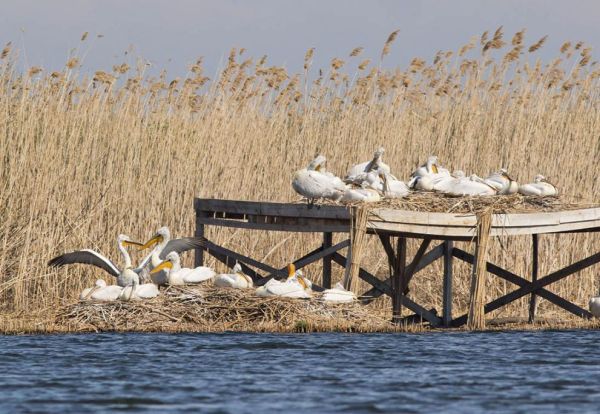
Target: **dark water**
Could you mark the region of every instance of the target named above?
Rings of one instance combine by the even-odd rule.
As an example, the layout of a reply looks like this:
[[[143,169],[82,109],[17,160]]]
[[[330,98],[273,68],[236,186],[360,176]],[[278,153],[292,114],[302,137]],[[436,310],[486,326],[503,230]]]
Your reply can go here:
[[[110,334],[0,337],[0,412],[213,412],[218,413],[311,412],[521,412],[525,413],[600,412],[600,331],[564,331],[557,332],[443,333],[411,334],[323,334],[291,335],[243,334]]]

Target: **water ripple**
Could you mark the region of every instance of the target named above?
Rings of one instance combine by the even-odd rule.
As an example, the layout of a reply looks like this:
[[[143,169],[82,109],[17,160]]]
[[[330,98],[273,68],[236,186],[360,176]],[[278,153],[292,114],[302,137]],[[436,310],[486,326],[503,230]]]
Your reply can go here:
[[[600,355],[597,351],[600,337],[597,331],[547,331],[474,333],[452,332],[417,334],[322,334],[300,335],[236,334],[112,334],[0,337],[0,390],[0,412],[181,412],[239,413],[288,412],[374,413],[395,412],[461,412],[468,413],[596,412],[600,402]]]

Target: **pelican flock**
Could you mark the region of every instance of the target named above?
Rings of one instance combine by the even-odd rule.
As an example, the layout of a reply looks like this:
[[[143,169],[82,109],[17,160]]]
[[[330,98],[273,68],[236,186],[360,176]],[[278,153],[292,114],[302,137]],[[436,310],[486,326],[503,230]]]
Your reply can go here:
[[[426,161],[415,169],[407,182],[398,179],[392,174],[390,166],[383,162],[384,147],[379,147],[374,153],[372,159],[351,166],[343,180],[325,169],[326,158],[321,154],[311,161],[307,167],[296,172],[292,181],[292,187],[301,196],[308,200],[310,207],[318,200],[331,200],[342,203],[375,202],[388,199],[408,197],[413,192],[432,192],[455,197],[471,196],[473,197],[520,194],[527,196],[553,196],[558,194],[558,189],[541,175],[536,176],[533,183],[521,185],[511,176],[506,168],[501,168],[484,178],[474,174],[467,175],[461,170],[451,172],[440,165],[437,156],[429,156]]]
[[[74,264],[91,265],[101,269],[114,279],[114,284],[107,284],[104,279],[98,279],[94,286],[84,289],[79,296],[80,300],[87,301],[145,300],[160,296],[160,285],[178,286],[208,283],[220,288],[253,289],[256,296],[274,296],[305,299],[313,297],[313,284],[294,264],[288,265],[288,276],[283,280],[272,278],[263,285],[255,288],[253,279],[242,271],[242,266],[236,263],[230,273],[217,274],[212,268],[203,266],[192,268],[182,268],[180,254],[203,247],[206,239],[199,237],[172,239],[168,227],[161,227],[143,244],[124,234],[117,236],[117,247],[122,259],[121,267],[99,252],[89,249],[77,250],[54,257],[47,263],[51,268]],[[507,169],[502,168],[482,178],[475,174],[466,175],[461,169],[452,172],[441,166],[437,157],[433,155],[415,169],[407,181],[402,181],[392,174],[391,167],[383,161],[384,147],[379,147],[374,152],[372,158],[351,166],[343,179],[326,170],[327,159],[322,155],[318,155],[303,168],[295,172],[292,181],[292,188],[307,200],[311,208],[317,201],[328,200],[344,203],[378,202],[382,200],[406,197],[415,192],[429,192],[458,197],[486,197],[519,193],[523,196],[547,197],[558,195],[558,189],[541,174],[536,175],[531,183],[520,185],[509,173]],[[334,288],[324,290],[320,299],[326,302],[341,303],[356,301],[356,295],[338,283]],[[139,251],[152,249],[134,268],[128,248],[134,248]],[[594,314],[600,315],[600,295],[589,302]]]

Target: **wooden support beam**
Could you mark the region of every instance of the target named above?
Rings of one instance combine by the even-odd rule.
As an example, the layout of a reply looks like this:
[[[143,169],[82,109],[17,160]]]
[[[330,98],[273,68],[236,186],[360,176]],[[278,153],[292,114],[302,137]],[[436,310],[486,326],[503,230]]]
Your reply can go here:
[[[442,243],[431,250],[423,256],[419,262],[415,267],[412,273],[413,275],[424,269],[443,256],[443,243]],[[383,290],[374,287],[361,295],[363,298],[362,300],[363,304],[367,304],[375,299],[385,293]],[[379,281],[389,288],[391,284],[391,278],[389,278],[384,281]],[[390,268],[392,268],[394,264],[390,264]]]
[[[451,240],[443,242],[444,250],[443,291],[442,295],[443,311],[442,319],[444,327],[449,327],[452,319],[452,289],[453,267],[452,259],[453,243]]]
[[[406,276],[406,260],[407,240],[403,237],[397,238],[396,255],[396,262],[393,270],[391,282],[392,294],[392,322],[396,323],[400,322],[402,309],[402,297],[405,286]]]
[[[538,262],[539,258],[539,254],[538,235],[533,233],[532,238],[532,266],[531,281],[536,282],[538,278],[538,269],[539,265]],[[530,297],[529,312],[529,323],[533,323],[535,319],[537,309],[538,301],[535,291],[532,292]]]
[[[205,226],[199,219],[199,217],[205,218],[207,213],[203,212],[198,212],[196,218],[196,224],[195,237],[205,237]],[[194,252],[194,267],[204,266],[204,249],[200,248],[196,248]]]
[[[323,257],[323,266],[322,286],[326,289],[331,288],[332,280],[332,260],[331,255],[326,255],[328,256]],[[323,240],[322,249],[325,250],[332,247],[333,239],[333,234],[330,232],[323,232]]]
[[[590,312],[575,305],[542,288],[546,286],[554,283],[564,278],[600,262],[600,252],[595,254],[549,274],[533,283],[517,276],[510,274],[518,280],[524,281],[524,285],[518,289],[503,296],[485,305],[485,313],[488,313],[531,293],[535,291],[541,296],[550,301],[583,318],[591,318],[592,316]],[[452,326],[460,326],[465,323],[467,319],[467,315],[463,315],[457,318],[452,321]],[[559,299],[568,303],[562,303],[563,306],[559,305]],[[459,253],[455,247],[454,249],[455,253]],[[504,272],[509,273],[503,269],[499,269]]]
[[[442,320],[434,312],[430,311],[403,295],[401,296],[402,305],[414,312],[422,319],[428,321],[432,326],[437,327],[441,325]],[[359,271],[359,277],[379,290],[391,297],[392,293],[390,285],[382,281],[373,275],[361,268]],[[333,260],[339,265],[343,267],[346,265],[346,258],[337,252],[333,254]]]
[[[308,254],[297,260],[293,262],[296,268],[300,269],[325,257],[330,256],[337,251],[347,247],[350,245],[350,241],[351,240],[347,239],[341,242],[340,242],[335,245],[323,250],[321,246]],[[266,276],[256,284],[259,286],[265,283],[269,280],[283,273],[287,276],[286,271],[286,267],[282,267],[277,274],[272,272]]]
[[[405,279],[403,285],[403,294],[407,295],[409,291],[409,285],[415,273],[415,270],[423,257],[432,240],[431,238],[425,238],[422,242],[417,251],[411,263],[407,266],[406,271]]]
[[[210,254],[216,257],[215,253],[223,255],[228,257],[234,260],[257,268],[264,271],[269,272],[273,274],[284,276],[286,275],[285,271],[277,269],[258,261],[225,248],[221,246],[217,245],[206,239],[204,242],[204,249]]]

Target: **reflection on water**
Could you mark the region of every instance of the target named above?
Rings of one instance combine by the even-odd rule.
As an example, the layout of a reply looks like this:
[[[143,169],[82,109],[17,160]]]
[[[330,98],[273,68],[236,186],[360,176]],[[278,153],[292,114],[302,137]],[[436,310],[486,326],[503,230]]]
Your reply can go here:
[[[32,336],[0,336],[0,412],[180,412],[221,412],[252,413],[293,411],[336,412],[569,412],[600,412],[600,332],[594,331],[531,332],[388,334],[315,334],[299,335],[237,334],[107,334]]]

